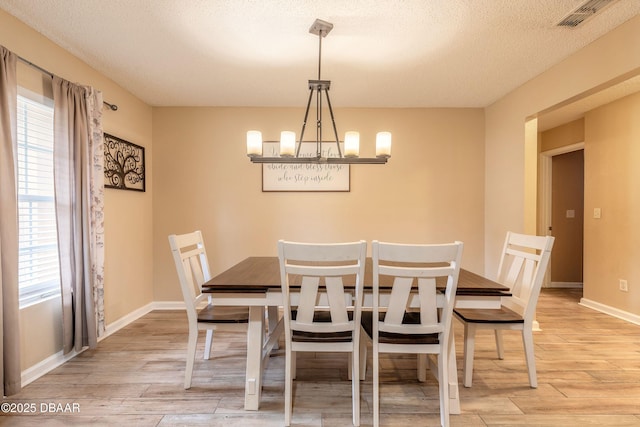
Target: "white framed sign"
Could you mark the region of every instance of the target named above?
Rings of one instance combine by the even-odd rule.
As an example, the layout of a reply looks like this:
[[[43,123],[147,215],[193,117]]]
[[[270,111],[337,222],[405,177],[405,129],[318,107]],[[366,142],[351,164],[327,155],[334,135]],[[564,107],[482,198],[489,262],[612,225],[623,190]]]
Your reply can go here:
[[[331,192],[350,192],[350,164],[320,164],[268,163],[262,163],[262,192],[320,192],[324,191]],[[263,147],[263,157],[279,157],[279,142],[264,142]],[[300,152],[300,157],[316,157],[316,142],[303,142]],[[323,157],[338,157],[338,153],[334,142],[323,143]]]

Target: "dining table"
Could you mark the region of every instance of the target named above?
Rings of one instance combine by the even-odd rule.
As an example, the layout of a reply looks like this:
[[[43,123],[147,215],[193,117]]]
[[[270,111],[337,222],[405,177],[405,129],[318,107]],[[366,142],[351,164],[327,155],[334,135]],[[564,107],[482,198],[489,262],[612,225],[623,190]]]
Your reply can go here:
[[[207,281],[202,285],[202,291],[211,297],[211,304],[230,306],[249,306],[249,318],[247,334],[247,345],[244,410],[259,410],[262,385],[262,374],[267,360],[272,350],[278,346],[278,339],[283,330],[283,325],[278,316],[278,309],[283,305],[279,260],[277,256],[252,256],[241,261]],[[459,275],[455,303],[457,308],[499,308],[502,297],[510,295],[509,288],[485,277],[461,268]],[[454,334],[452,327],[449,339],[449,372],[450,414],[460,414],[460,406]],[[367,258],[365,267],[364,288],[365,301],[362,309],[370,308],[373,280],[372,258]],[[391,283],[381,278],[379,288],[390,287]],[[437,283],[438,288],[444,290],[446,282]],[[350,286],[345,281],[345,287]]]

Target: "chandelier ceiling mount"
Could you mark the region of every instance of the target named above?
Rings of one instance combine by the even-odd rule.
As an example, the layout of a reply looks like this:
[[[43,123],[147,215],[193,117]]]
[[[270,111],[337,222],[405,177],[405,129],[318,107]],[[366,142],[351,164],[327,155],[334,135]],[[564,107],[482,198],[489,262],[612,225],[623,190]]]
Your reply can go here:
[[[253,163],[293,163],[342,164],[385,164],[390,156],[391,142],[391,132],[378,132],[376,138],[376,158],[365,158],[359,157],[359,133],[354,131],[346,132],[342,146],[339,138],[329,94],[331,80],[321,80],[322,39],[327,36],[333,28],[333,24],[316,18],[309,30],[310,33],[318,36],[318,79],[308,81],[309,95],[299,140],[296,140],[295,132],[282,130],[278,156],[263,156],[263,144],[261,131],[251,130],[247,132],[247,154]],[[302,143],[308,143],[304,138],[310,107],[315,94],[316,102],[316,133],[315,144],[315,152],[310,155],[301,153]],[[323,99],[326,99],[335,140],[324,144],[335,145],[336,150],[327,156],[330,149],[323,148],[322,125]]]

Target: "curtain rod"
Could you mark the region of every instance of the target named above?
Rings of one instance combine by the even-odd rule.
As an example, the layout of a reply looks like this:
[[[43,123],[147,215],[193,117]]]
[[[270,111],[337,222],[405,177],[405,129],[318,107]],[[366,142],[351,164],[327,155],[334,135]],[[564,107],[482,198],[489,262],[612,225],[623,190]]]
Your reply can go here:
[[[19,60],[43,73],[48,75],[52,78],[53,78],[54,74],[47,70],[25,59],[18,55],[16,55]],[[105,101],[103,101],[103,104],[113,111],[117,111],[118,107],[116,104],[112,104]]]

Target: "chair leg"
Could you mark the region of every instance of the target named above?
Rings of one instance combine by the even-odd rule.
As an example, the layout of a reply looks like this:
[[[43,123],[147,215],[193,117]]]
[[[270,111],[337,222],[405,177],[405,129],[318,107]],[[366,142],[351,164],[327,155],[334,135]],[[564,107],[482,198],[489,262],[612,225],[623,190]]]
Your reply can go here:
[[[464,386],[467,387],[471,387],[472,383],[473,367],[474,352],[475,336],[476,329],[475,325],[469,323],[465,323],[464,332],[464,364],[463,368]]]
[[[360,358],[360,374],[359,376],[361,381],[364,381],[366,377],[367,355],[367,342],[365,336],[366,332],[362,329],[360,336],[359,350]]]
[[[189,332],[187,354],[186,363],[184,388],[188,390],[191,386],[192,376],[195,358],[196,349],[198,336],[198,331],[196,327],[190,327]]]
[[[352,405],[353,417],[353,425],[357,427],[360,426],[360,360],[359,349],[360,343],[354,343],[354,350],[351,356],[352,372],[353,372],[352,379],[352,399],[353,401]]]
[[[379,355],[378,350],[377,343],[374,342],[373,347],[373,427],[379,427],[380,398],[379,394]]]
[[[494,330],[495,335],[496,347],[497,351],[497,355],[500,360],[504,360],[504,348],[501,330],[497,329]]]
[[[206,337],[204,353],[204,357],[205,361],[210,359],[212,344],[213,334],[213,330],[211,329],[207,329],[206,332]]]
[[[366,363],[367,351],[366,342],[363,334],[365,334],[364,330],[360,332],[360,337],[358,345],[359,359],[359,379],[364,381],[366,374]],[[348,369],[348,380],[352,380],[352,367],[350,362]]]
[[[428,366],[428,362],[427,355],[425,354],[418,354],[417,357],[417,378],[419,382],[425,382],[426,380],[426,373]]]
[[[295,352],[291,352],[291,364],[292,380],[295,380],[297,377],[297,353]]]
[[[537,388],[537,379],[535,359],[534,349],[533,334],[531,329],[526,328],[522,330],[522,334],[525,353],[530,385],[533,388]]]
[[[442,427],[448,427],[450,422],[449,418],[450,412],[449,389],[448,368],[448,354],[442,348],[441,351],[438,355],[438,375],[440,402],[440,407],[441,423]]]
[[[287,347],[285,354],[285,390],[284,415],[285,417],[284,424],[286,427],[290,426],[291,421],[292,409],[292,390],[293,374],[295,371],[295,352],[291,352],[291,350]]]
[[[267,312],[268,328],[269,334],[273,333],[278,324],[279,320],[278,315],[278,306],[267,306]],[[279,344],[277,340],[273,348],[275,350],[279,349]]]

